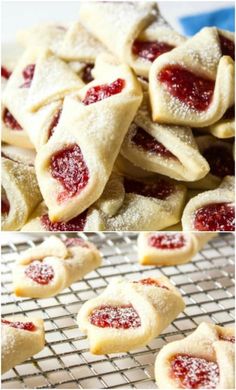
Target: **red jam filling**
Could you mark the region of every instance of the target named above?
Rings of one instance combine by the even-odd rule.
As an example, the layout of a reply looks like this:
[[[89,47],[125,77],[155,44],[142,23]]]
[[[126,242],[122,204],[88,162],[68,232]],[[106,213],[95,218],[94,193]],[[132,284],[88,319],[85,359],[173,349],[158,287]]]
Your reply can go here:
[[[136,328],[141,326],[141,322],[140,318],[138,314],[131,304],[129,305],[118,306],[114,306],[107,305],[101,306],[93,310],[91,314],[89,319],[92,324],[98,327],[105,328],[127,329],[132,328]]]
[[[231,40],[220,34],[219,33],[219,38],[221,47],[222,55],[225,56],[230,56],[234,61],[235,59],[235,43]]]
[[[4,190],[4,193],[2,190],[1,197],[1,214],[5,214],[8,215],[10,210],[10,203]]]
[[[84,103],[82,104],[88,105],[92,104],[107,98],[114,95],[118,94],[124,89],[125,85],[125,80],[119,78],[110,84],[106,84],[98,86],[92,87],[88,90],[85,97],[82,102]]]
[[[48,216],[48,214],[43,215],[40,219],[43,226],[47,231],[83,231],[86,223],[87,214],[87,210],[82,213],[74,218],[67,222],[51,222]]]
[[[195,214],[194,228],[199,231],[235,231],[235,209],[233,205],[228,203],[216,203],[214,204],[209,204],[197,210]]]
[[[221,147],[223,146],[219,146],[215,145],[217,146],[212,146],[208,148],[203,152],[203,156],[205,157],[208,162],[210,166],[210,170],[212,174],[222,178],[226,176],[227,175],[234,175],[235,173],[235,167],[234,160],[232,155],[227,148]]]
[[[176,249],[180,249],[181,248],[186,244],[186,240],[183,234],[181,233],[167,233],[163,234],[161,233],[157,233],[149,236],[148,241],[148,245],[149,245],[156,248],[164,250]]]
[[[62,109],[58,110],[52,119],[52,121],[49,127],[48,132],[48,139],[52,138],[51,137],[54,133],[56,126],[57,126],[61,115]]]
[[[24,80],[24,84],[20,86],[22,87],[20,88],[29,88],[31,85],[32,80],[34,75],[35,69],[35,64],[30,64],[26,66],[22,72],[22,73]]]
[[[84,160],[80,147],[76,144],[70,145],[63,149],[55,153],[51,158],[50,166],[51,172],[53,178],[60,182],[63,187],[65,191],[61,192],[58,196],[58,201],[60,202],[79,194],[87,184],[89,179],[89,173],[88,168]]]
[[[36,260],[33,260],[30,265],[26,267],[25,271],[25,275],[31,279],[35,282],[41,285],[48,285],[50,282],[54,277],[54,272],[53,268],[49,265],[40,261]]]
[[[9,79],[9,76],[10,78],[12,72],[9,71],[6,67],[2,66],[1,67],[1,77],[6,78],[4,79]]]
[[[145,130],[140,127],[137,127],[131,139],[131,142],[135,144],[137,146],[150,153],[155,154],[161,157],[169,158],[173,158],[176,159],[176,157],[167,149],[159,142],[152,136],[145,131]]]
[[[157,76],[158,80],[165,85],[169,93],[176,98],[188,106],[192,109],[199,111],[205,111],[209,106],[211,102],[214,90],[215,81],[198,76],[184,68],[178,65],[169,65],[164,68]]]
[[[15,130],[19,131],[23,130],[19,123],[16,120],[7,108],[4,109],[3,117],[3,121],[7,127],[13,130]]]
[[[163,42],[153,41],[143,41],[136,39],[138,40],[135,40],[132,46],[132,53],[151,62],[152,62],[158,57],[162,54],[163,54],[170,51],[175,47],[173,46]]]
[[[169,290],[169,288],[168,287],[163,285],[156,280],[153,279],[149,277],[149,278],[142,279],[138,281],[134,281],[134,283],[139,283],[145,285],[151,286],[155,286],[161,288],[163,288]]]
[[[125,192],[128,193],[132,193],[144,196],[146,197],[150,197],[159,199],[164,200],[170,196],[174,191],[175,189],[174,185],[168,182],[163,179],[159,179],[154,183],[144,183],[137,181],[125,178],[124,181]]]
[[[2,319],[1,321],[2,323],[14,328],[21,329],[21,330],[34,331],[36,330],[36,326],[31,322],[28,322],[10,321]]]
[[[219,381],[219,368],[216,362],[208,361],[203,358],[200,358],[185,354],[179,354],[172,358],[171,362],[171,366],[172,374],[180,383],[182,388],[195,389],[215,389]]]
[[[225,113],[222,119],[234,119],[235,115],[235,105],[234,105],[228,109]]]
[[[89,248],[89,247],[88,243],[84,240],[80,238],[76,237],[74,238],[68,238],[64,241],[66,246],[66,247],[79,246],[87,248]]]
[[[220,340],[228,341],[232,343],[235,343],[235,336],[223,336],[221,335],[219,336]]]
[[[91,72],[92,72],[93,67],[94,69],[94,64],[90,63],[86,64],[82,71],[82,73],[81,77],[84,83],[86,83],[86,84],[94,80],[94,79]]]

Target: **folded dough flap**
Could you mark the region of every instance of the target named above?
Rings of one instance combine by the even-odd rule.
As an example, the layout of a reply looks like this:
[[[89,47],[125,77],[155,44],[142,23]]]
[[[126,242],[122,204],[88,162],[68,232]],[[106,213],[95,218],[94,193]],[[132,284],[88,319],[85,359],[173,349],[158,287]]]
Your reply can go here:
[[[83,25],[95,36],[113,53],[119,58],[125,60],[127,53],[127,47],[129,48],[134,40],[141,32],[143,30],[155,20],[158,11],[157,6],[154,2],[115,2],[94,2],[92,3],[85,3],[81,4],[80,13],[80,19]]]
[[[222,51],[220,43],[219,34],[217,28],[204,28],[192,38],[187,41],[183,44],[169,52],[164,54],[155,60],[151,67],[150,74],[150,91],[153,119],[163,123],[168,123],[188,125],[201,128],[216,122],[223,116],[226,111],[234,102],[234,60],[229,56],[222,56]],[[162,81],[157,76],[165,74],[165,68],[169,66],[180,67],[183,72],[191,72],[194,76],[202,78],[208,83],[215,83],[210,87],[214,90],[209,89],[213,95],[204,109],[199,109],[197,105],[192,105],[184,100],[183,101],[173,95]]]
[[[10,317],[3,317],[6,323],[2,325],[2,373],[6,372],[17,365],[23,362],[30,357],[41,351],[44,347],[45,343],[44,328],[44,324],[42,319],[28,317],[16,316]],[[23,329],[11,326],[6,322],[21,323],[29,323],[30,329],[32,326],[32,331],[28,331]]]
[[[122,205],[124,201],[125,195],[125,190],[123,184],[123,177],[115,174],[113,173],[109,179],[100,198],[95,202],[94,207],[98,208],[100,210],[106,215],[110,217],[114,216]]]
[[[59,25],[55,23],[47,23],[43,24],[39,24],[27,29],[19,30],[17,33],[16,38],[19,43],[25,47],[32,46],[38,47],[39,46],[43,46],[51,49],[55,48],[55,46],[59,44],[64,37],[66,33],[66,29],[64,25]]]
[[[183,126],[177,126],[160,124],[152,121],[149,106],[149,102],[145,93],[143,102],[134,119],[135,125],[132,124],[122,146],[121,153],[134,164],[142,168],[144,167],[147,171],[156,172],[178,180],[194,181],[204,177],[209,171],[209,166],[206,160],[200,153],[198,149],[197,144],[190,128]],[[160,153],[151,153],[133,142],[133,137],[143,130],[153,138],[153,143],[160,144],[160,146],[166,148],[167,152],[172,154],[171,158],[165,156]],[[143,141],[145,147],[145,138]]]
[[[34,73],[27,99],[27,109],[30,111],[34,111],[46,104],[64,97],[67,94],[78,90],[84,85],[81,79],[73,71],[71,67],[57,57],[49,50],[42,50],[36,60]]]
[[[30,263],[33,259],[43,260],[45,257],[52,256],[58,257],[64,259],[67,257],[68,251],[66,246],[63,242],[62,240],[55,236],[51,236],[48,238],[43,242],[41,244],[29,249],[22,253],[18,262],[18,263],[22,265],[26,265]]]
[[[84,28],[82,24],[78,22],[74,22],[69,28],[66,33],[60,47],[57,52],[58,56],[68,61],[75,61],[90,62],[94,63],[98,55],[102,53],[107,52],[107,49],[103,46],[101,42],[99,41]]]

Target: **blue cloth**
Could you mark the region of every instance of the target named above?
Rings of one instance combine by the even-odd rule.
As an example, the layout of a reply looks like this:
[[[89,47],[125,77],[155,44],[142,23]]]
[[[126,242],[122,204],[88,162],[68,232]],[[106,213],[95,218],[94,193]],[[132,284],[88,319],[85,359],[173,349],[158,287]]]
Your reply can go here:
[[[193,35],[198,32],[202,28],[208,26],[215,26],[219,28],[228,30],[234,32],[235,30],[235,10],[234,6],[229,8],[224,8],[219,10],[206,13],[182,17],[180,18],[180,22],[182,26],[184,33],[189,36]]]

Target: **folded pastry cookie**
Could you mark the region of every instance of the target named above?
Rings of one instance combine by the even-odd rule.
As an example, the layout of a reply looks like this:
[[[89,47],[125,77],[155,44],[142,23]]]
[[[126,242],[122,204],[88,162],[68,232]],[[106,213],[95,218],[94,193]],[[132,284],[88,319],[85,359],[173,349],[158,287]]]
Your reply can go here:
[[[111,57],[103,56],[97,59],[95,71],[95,80],[82,89],[79,93],[65,99],[59,123],[53,135],[47,144],[42,147],[36,158],[36,171],[39,184],[46,204],[49,210],[49,216],[52,222],[66,222],[80,214],[96,201],[101,195],[108,180],[125,135],[141,102],[142,96],[141,87],[129,67],[117,64]]]
[[[100,211],[101,215],[104,219],[107,231],[114,230],[160,230],[172,225],[180,221],[185,199],[186,191],[185,187],[171,180],[160,177],[140,179],[135,179],[123,177],[119,176],[112,176],[107,185],[101,197],[94,206]]]
[[[214,233],[201,233],[196,234],[192,233],[175,233],[165,232],[161,233],[153,232],[143,232],[139,234],[137,243],[138,249],[138,258],[140,264],[145,265],[167,266],[181,264],[189,262],[196,254],[205,245],[208,240],[212,239],[215,235]]]
[[[25,360],[41,351],[44,347],[45,342],[44,331],[44,324],[42,319],[28,317],[16,316],[2,318],[1,323],[1,355],[2,359],[1,362],[2,374],[3,374],[18,364],[23,363]]]
[[[150,112],[148,95],[145,93],[143,102],[131,125],[122,145],[121,152],[123,156],[137,166],[148,171],[155,172],[165,175],[177,180],[194,181],[206,176],[209,170],[209,166],[207,162],[199,152],[198,148],[190,128],[184,127],[158,124],[152,121]]]
[[[24,53],[14,70],[8,82],[4,93],[3,100],[5,108],[9,111],[14,120],[23,128],[27,131],[31,141],[37,151],[51,137],[59,120],[62,103],[65,96],[80,89],[84,84],[68,65],[53,54],[47,49],[40,47],[34,47],[30,46]]]
[[[152,62],[160,55],[171,50],[175,47],[185,42],[185,38],[173,30],[162,17],[159,12],[157,5],[153,2],[96,2],[90,3],[82,3],[80,9],[80,18],[81,22],[86,28],[90,32],[106,46],[108,50],[116,56],[121,61],[128,64],[135,70],[136,74],[146,77],[148,77],[149,70]]]
[[[217,188],[220,184],[223,178],[228,175],[233,177],[235,174],[235,165],[233,153],[233,146],[231,143],[220,140],[210,135],[196,137],[196,141],[200,151],[202,155],[207,161],[210,167],[210,171],[205,177],[200,180],[193,182],[188,183],[187,186],[190,188],[202,189],[209,190]]]
[[[41,201],[42,197],[38,185],[35,173],[34,167],[14,161],[8,158],[2,157],[1,168],[1,211],[2,220],[1,224],[2,230],[19,230],[26,222],[30,215]]]
[[[234,186],[234,177],[230,176],[226,176],[219,187],[214,190],[203,192],[190,200],[185,207],[182,218],[183,230],[194,231],[235,231],[235,208],[234,201],[235,203]]]
[[[234,61],[233,57],[234,47],[234,35],[232,33],[214,28],[204,28],[193,37],[180,46],[167,53],[164,54],[155,60],[151,67],[149,77],[150,94],[153,120],[158,122],[181,125],[188,125],[192,127],[203,127],[211,125],[220,120],[228,109],[234,104]]]
[[[97,55],[107,52],[106,48],[78,22],[74,22],[69,25],[47,24],[41,24],[28,29],[19,31],[17,34],[17,41],[26,47],[29,46],[43,46],[48,48],[60,58],[68,62],[76,62],[77,66],[81,73],[80,75],[85,83],[87,80],[88,67],[94,65]]]
[[[223,327],[209,323],[202,322],[193,333],[183,339],[172,342],[164,346],[158,354],[155,365],[155,377],[159,389],[180,389],[184,388],[191,389],[235,389],[235,374],[234,370],[235,364],[235,355],[234,344],[235,342],[234,329],[229,327]]]
[[[45,298],[53,296],[59,293],[73,283],[82,279],[85,275],[98,267],[101,263],[101,256],[98,250],[93,244],[78,238],[69,238],[63,241],[55,236],[51,236],[41,244],[24,252],[16,263],[13,268],[13,291],[18,296],[36,298]]]
[[[29,139],[27,132],[22,128],[9,111],[5,108],[2,103],[1,112],[1,137],[2,141],[12,145],[18,146],[26,148],[33,148],[33,146]],[[17,59],[15,58],[11,58],[7,60],[4,60],[4,64],[1,67],[1,82],[2,92],[3,92],[14,69]]]
[[[164,277],[142,279],[137,281],[128,281],[124,279],[120,279],[112,282],[100,295],[84,303],[80,310],[77,318],[80,331],[87,333],[90,344],[90,352],[94,354],[107,354],[121,352],[126,352],[148,344],[153,338],[158,336],[178,315],[182,311],[184,310],[185,304],[178,290]]]

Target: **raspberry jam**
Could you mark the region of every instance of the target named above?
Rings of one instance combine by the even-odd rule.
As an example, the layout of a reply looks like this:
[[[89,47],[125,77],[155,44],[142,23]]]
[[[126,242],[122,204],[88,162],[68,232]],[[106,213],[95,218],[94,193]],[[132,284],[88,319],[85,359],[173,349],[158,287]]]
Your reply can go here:
[[[143,41],[136,39],[138,40],[135,40],[132,46],[132,52],[133,54],[145,59],[149,61],[149,62],[153,62],[156,58],[160,56],[160,55],[170,51],[175,47],[173,46],[163,42],[153,41]]]
[[[148,239],[148,245],[162,250],[179,249],[183,247],[186,243],[186,239],[182,233],[164,233],[166,234],[160,233],[154,233],[156,234],[151,234]]]
[[[7,80],[11,75],[12,71],[11,73],[6,67],[2,66],[1,67],[1,77],[2,77]]]
[[[57,125],[58,125],[59,120],[61,115],[62,109],[58,110],[52,119],[51,123],[48,130],[48,139],[50,139],[50,138],[53,134]]]
[[[94,80],[94,79],[91,72],[94,67],[94,64],[90,63],[86,64],[82,71],[82,73],[81,77],[84,83],[87,84],[92,81]]]
[[[54,272],[53,268],[49,265],[40,261],[36,260],[35,260],[31,262],[31,264],[26,267],[25,271],[25,275],[31,279],[35,282],[41,285],[48,285],[50,282],[54,277]]]
[[[11,321],[2,319],[1,321],[3,325],[4,324],[7,325],[11,327],[23,330],[31,331],[35,331],[36,330],[36,326],[31,322],[27,322],[13,321],[15,322]]]
[[[203,152],[203,156],[205,157],[208,162],[210,166],[210,171],[212,174],[222,178],[226,176],[227,175],[234,175],[235,173],[235,166],[233,156],[229,151],[228,149],[221,146],[212,146],[208,148]]]
[[[200,358],[185,354],[178,354],[171,359],[171,365],[172,375],[179,381],[181,385],[177,384],[178,388],[199,389],[215,389],[219,381],[219,368],[216,362],[209,361],[205,360],[204,358]]]
[[[147,197],[151,197],[159,199],[164,200],[170,196],[174,191],[175,189],[174,185],[168,182],[163,179],[157,179],[155,183],[144,183],[137,181],[125,178],[124,181],[125,192],[128,193],[132,193],[140,195]]]
[[[161,157],[169,158],[173,158],[176,159],[176,157],[167,149],[159,142],[152,136],[145,131],[145,130],[140,127],[135,128],[135,132],[132,137],[131,140],[132,143],[146,151],[152,154],[155,154]]]
[[[221,335],[219,336],[220,340],[228,341],[232,343],[235,343],[235,336],[223,336]]]
[[[70,145],[52,155],[51,159],[50,166],[52,177],[58,181],[63,187],[65,190],[58,195],[58,201],[60,202],[79,194],[87,184],[89,179],[89,173],[88,168],[84,160],[80,147],[76,144],[73,145]]]
[[[83,231],[86,222],[87,214],[87,210],[82,213],[74,218],[67,222],[54,222],[56,223],[51,222],[48,216],[48,214],[43,215],[40,219],[43,226],[47,231]]]
[[[168,287],[163,285],[156,280],[153,279],[149,277],[149,278],[142,279],[138,281],[134,281],[133,283],[138,283],[149,286],[155,286],[161,288],[163,288],[169,290],[169,288]]]
[[[30,64],[26,66],[22,72],[22,73],[24,80],[25,80],[23,85],[21,85],[21,88],[29,88],[31,85],[32,80],[34,75],[35,69],[35,64]]]
[[[4,215],[2,214],[8,215],[10,210],[10,203],[7,197],[6,193],[4,189],[2,189],[1,192],[1,214]]]
[[[225,37],[220,34],[219,33],[219,37],[221,48],[222,53],[223,57],[225,55],[230,56],[234,61],[235,59],[235,43],[231,40]]]
[[[138,314],[131,304],[130,305],[116,306],[105,305],[97,308],[92,311],[89,319],[92,324],[98,327],[105,328],[127,329],[132,328],[136,328],[141,326],[141,322],[140,318]]]
[[[157,77],[160,82],[164,84],[170,94],[174,97],[178,99],[192,109],[199,111],[205,111],[209,106],[211,102],[214,90],[215,81],[198,76],[184,68],[178,65],[169,65],[164,68],[158,75]]]
[[[235,231],[235,209],[233,205],[228,203],[215,203],[213,204],[209,204],[197,210],[195,214],[194,228],[199,231]]]
[[[4,109],[3,117],[3,121],[7,127],[13,130],[19,131],[23,130],[19,123],[16,120],[7,108]]]
[[[76,238],[67,238],[64,242],[67,248],[68,247],[78,246],[82,247],[89,248],[89,247],[88,243],[84,240],[78,237],[74,237]]]
[[[107,98],[114,95],[118,94],[124,89],[125,85],[125,80],[119,78],[110,84],[106,84],[98,86],[92,87],[88,90],[85,97],[82,102],[84,103],[82,104],[88,105],[92,104]]]

